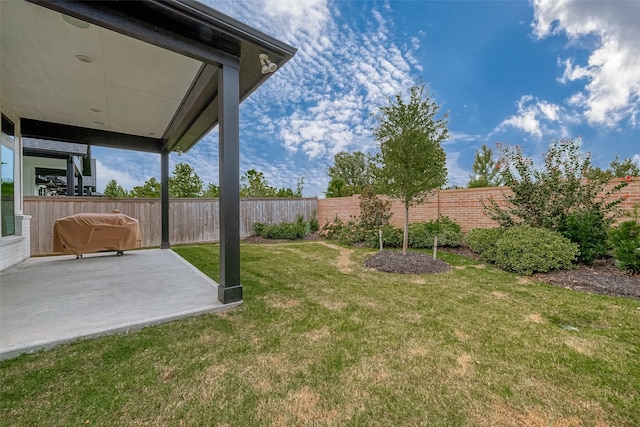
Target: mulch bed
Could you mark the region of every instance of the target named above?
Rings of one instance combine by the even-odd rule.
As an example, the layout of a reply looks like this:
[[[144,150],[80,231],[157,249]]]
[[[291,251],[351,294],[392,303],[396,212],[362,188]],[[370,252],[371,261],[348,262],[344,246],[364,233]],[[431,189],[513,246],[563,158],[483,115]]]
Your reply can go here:
[[[367,259],[364,263],[366,267],[384,272],[410,274],[428,274],[443,273],[448,271],[452,268],[449,264],[439,259],[433,260],[432,256],[422,253],[408,252],[405,256],[399,251],[382,251]]]

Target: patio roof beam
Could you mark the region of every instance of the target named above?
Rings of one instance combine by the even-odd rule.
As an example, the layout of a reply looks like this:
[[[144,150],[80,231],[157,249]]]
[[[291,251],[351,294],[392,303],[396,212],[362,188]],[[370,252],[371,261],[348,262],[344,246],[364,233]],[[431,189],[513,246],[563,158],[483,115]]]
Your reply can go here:
[[[21,118],[21,132],[23,137],[85,144],[89,145],[156,153],[161,153],[162,140],[157,138],[152,138],[108,131],[79,127],[57,123],[46,122],[32,119]]]
[[[164,143],[163,150],[168,151],[174,151],[178,148],[185,153],[197,141],[214,127],[217,121],[212,121],[210,117],[217,117],[217,105],[215,101],[218,94],[218,66],[203,64],[191,87],[163,136]],[[215,105],[215,112],[211,115],[207,110]]]

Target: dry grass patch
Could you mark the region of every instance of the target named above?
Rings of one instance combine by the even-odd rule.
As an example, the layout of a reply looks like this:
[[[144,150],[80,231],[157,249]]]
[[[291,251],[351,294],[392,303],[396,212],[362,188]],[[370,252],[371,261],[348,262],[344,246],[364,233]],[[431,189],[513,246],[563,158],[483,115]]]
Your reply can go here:
[[[575,337],[571,336],[566,338],[563,342],[566,346],[579,353],[588,356],[593,356],[596,345],[592,341],[585,338]]]
[[[541,314],[537,313],[531,313],[525,316],[525,321],[540,324],[546,323],[546,321],[542,316]]]
[[[492,296],[498,299],[506,299],[508,298],[508,294],[504,293],[506,292],[498,291],[493,291],[489,294]]]
[[[550,414],[540,409],[523,410],[515,408],[503,401],[497,401],[483,414],[475,416],[477,426],[506,427],[583,427],[589,426],[600,427],[609,427],[608,423],[601,419],[586,422],[585,420],[577,416],[565,416],[554,414]]]
[[[315,342],[322,340],[328,339],[331,335],[331,333],[329,327],[325,326],[324,327],[310,331],[305,334],[306,338],[310,341]]]
[[[467,353],[463,353],[456,357],[457,366],[453,368],[452,372],[457,375],[463,376],[467,374],[472,366],[473,362],[472,356]]]
[[[289,392],[284,399],[270,399],[259,405],[258,413],[260,414],[259,419],[267,419],[271,420],[269,425],[276,426],[294,426],[336,425],[341,414],[335,409],[328,409],[324,407],[322,398],[317,392],[306,386]]]
[[[336,260],[335,264],[339,271],[344,274],[350,274],[353,270],[353,263],[350,258],[354,251],[353,249],[349,249],[322,241],[314,242],[314,244],[320,244],[324,246],[338,251],[339,253],[338,259]]]

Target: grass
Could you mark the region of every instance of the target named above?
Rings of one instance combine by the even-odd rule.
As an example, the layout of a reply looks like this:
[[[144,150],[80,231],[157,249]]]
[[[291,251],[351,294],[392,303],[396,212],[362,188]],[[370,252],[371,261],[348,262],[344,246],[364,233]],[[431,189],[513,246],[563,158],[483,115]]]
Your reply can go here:
[[[361,262],[372,252],[317,242],[264,245],[242,244],[242,277],[245,305],[219,315],[203,315],[128,334],[84,341],[0,363],[0,425],[204,425],[208,426],[307,425],[334,425],[625,426],[640,425],[640,301],[581,293],[533,282],[459,256],[442,252],[438,255],[455,267],[450,273],[429,276],[385,274],[364,269]],[[213,278],[217,276],[218,245],[178,247],[174,250]]]

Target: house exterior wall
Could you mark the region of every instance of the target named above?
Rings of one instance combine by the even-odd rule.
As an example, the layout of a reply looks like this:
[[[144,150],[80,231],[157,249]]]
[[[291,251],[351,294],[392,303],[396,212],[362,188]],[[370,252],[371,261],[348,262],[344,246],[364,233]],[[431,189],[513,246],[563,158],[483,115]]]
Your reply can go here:
[[[41,157],[24,156],[23,190],[25,196],[34,196],[38,195],[38,187],[36,183],[36,168],[40,167],[56,169],[66,170],[66,160],[62,159],[43,158]]]
[[[22,142],[19,117],[11,110],[4,105],[0,105],[1,113],[13,123],[15,127],[14,152],[14,199],[15,231],[13,235],[0,237],[0,271],[10,266],[18,263],[30,257],[30,221],[31,217],[27,215],[23,215],[23,167]]]

